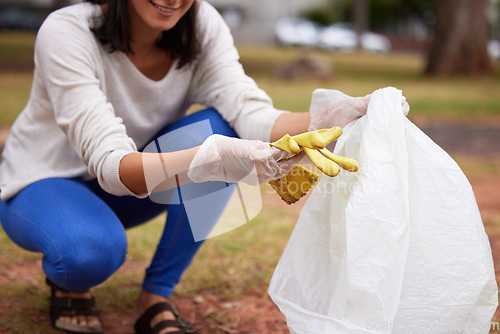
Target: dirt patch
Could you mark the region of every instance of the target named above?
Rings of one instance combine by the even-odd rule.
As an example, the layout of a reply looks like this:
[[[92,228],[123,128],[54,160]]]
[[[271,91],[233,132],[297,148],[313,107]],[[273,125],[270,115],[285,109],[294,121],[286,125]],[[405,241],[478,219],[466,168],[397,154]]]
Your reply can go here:
[[[457,155],[485,159],[495,158],[500,156],[500,146],[497,144],[500,143],[500,121],[491,118],[490,123],[482,124],[465,124],[449,122],[439,122],[431,124],[424,124],[420,125],[421,129],[440,146],[452,156]]]
[[[483,216],[489,216],[500,215],[500,177],[490,177],[488,178],[480,179],[474,178],[470,180],[472,186],[477,200],[480,211]]]
[[[289,333],[285,318],[271,300],[266,296],[248,296],[243,299],[232,301],[222,301],[214,294],[199,296],[192,298],[173,297],[172,300],[184,318],[194,324],[201,334],[245,334],[256,333]],[[109,312],[103,315],[103,321],[107,324],[103,334],[133,334],[133,316],[132,312],[123,313]]]

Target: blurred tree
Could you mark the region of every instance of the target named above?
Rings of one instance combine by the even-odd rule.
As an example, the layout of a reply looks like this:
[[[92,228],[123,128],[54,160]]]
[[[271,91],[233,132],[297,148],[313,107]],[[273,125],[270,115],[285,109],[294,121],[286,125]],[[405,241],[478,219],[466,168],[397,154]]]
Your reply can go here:
[[[490,37],[493,39],[500,39],[500,0],[490,0],[489,8],[487,10],[487,14],[490,30]]]
[[[493,73],[494,68],[487,49],[488,37],[488,30],[486,16],[486,10],[487,0],[432,0],[433,8],[435,15],[434,37],[429,52],[425,73],[429,75],[446,76],[458,74],[467,75],[476,75]]]
[[[370,19],[369,18],[369,0],[354,0],[354,23],[356,32],[358,37],[357,40],[357,49],[360,50],[362,49],[361,38],[362,34],[366,32],[368,29]]]

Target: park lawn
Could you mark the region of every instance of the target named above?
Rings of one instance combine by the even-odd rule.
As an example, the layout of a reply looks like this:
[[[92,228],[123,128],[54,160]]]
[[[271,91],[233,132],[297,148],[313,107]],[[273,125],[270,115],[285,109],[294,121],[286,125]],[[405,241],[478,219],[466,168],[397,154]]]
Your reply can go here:
[[[0,75],[0,104],[1,108],[0,117],[0,128],[9,127],[26,104],[28,100],[32,78],[31,72],[23,71],[19,73],[4,73]]]
[[[410,119],[419,119],[433,120],[443,118],[460,120],[465,122],[480,121],[492,116],[500,116],[500,101],[497,97],[500,90],[500,70],[490,76],[478,78],[459,77],[455,78],[430,78],[422,75],[425,64],[425,58],[418,54],[392,53],[387,54],[341,53],[283,47],[238,45],[241,60],[247,72],[272,99],[277,108],[292,111],[305,111],[309,108],[312,92],[317,88],[338,89],[351,96],[363,96],[385,86],[393,86],[402,90],[411,106]],[[26,104],[31,86],[32,74],[29,68],[32,63],[34,35],[30,33],[14,33],[0,32],[0,48],[2,52],[0,56],[0,98],[1,104],[0,127],[7,127]],[[308,53],[322,59],[333,68],[333,77],[328,80],[305,78],[297,80],[282,80],[275,75],[277,67],[286,64],[292,64]]]
[[[328,53],[317,50],[302,50],[287,48],[276,48],[272,47],[254,48],[248,46],[239,48],[243,64],[249,64],[249,73],[271,97],[277,108],[295,111],[305,111],[309,108],[312,92],[317,88],[337,89],[351,96],[364,96],[380,88],[391,86],[401,89],[411,107],[409,118],[433,120],[451,118],[463,121],[481,121],[486,118],[500,115],[500,100],[497,95],[500,88],[500,72],[498,68],[494,75],[478,78],[457,77],[453,78],[432,78],[422,75],[426,60],[422,55],[414,54],[392,53],[384,55],[377,55],[362,53]],[[292,81],[279,80],[273,74],[277,66],[285,62],[292,63],[307,54],[313,55],[322,59],[333,68],[333,77],[329,80],[316,80],[309,78]]]

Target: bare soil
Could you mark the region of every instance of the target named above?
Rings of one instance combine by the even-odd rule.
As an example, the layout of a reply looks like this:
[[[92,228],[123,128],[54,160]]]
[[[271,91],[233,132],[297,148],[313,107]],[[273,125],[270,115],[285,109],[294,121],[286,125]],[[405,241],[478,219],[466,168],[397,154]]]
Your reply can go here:
[[[202,334],[247,333],[288,333],[285,318],[267,295],[267,287],[263,285],[261,295],[249,295],[241,299],[224,302],[216,292],[212,292],[192,298],[182,297],[175,297],[171,300],[175,303],[183,317],[195,324]],[[482,160],[498,159],[500,155],[500,120],[496,119],[492,122],[482,124],[468,125],[450,122],[427,124],[421,124],[421,128],[442,147],[450,154],[473,159]],[[500,227],[494,224],[499,224],[500,210],[500,174],[486,177],[476,176],[470,179],[481,212],[485,220],[485,227],[490,239],[498,282],[500,278]],[[102,313],[102,317],[105,324],[105,334],[124,334],[133,333],[133,311],[121,312],[115,312],[111,311]],[[10,281],[24,281],[28,284],[39,275],[39,266],[35,267],[31,265],[27,266],[20,264],[7,273],[0,272],[0,286]],[[25,306],[30,303],[30,299],[16,298],[0,300],[0,334],[9,333],[2,325],[1,319],[8,317],[13,310],[21,308],[30,309]],[[28,314],[30,321],[41,325],[49,322],[47,311],[33,307]],[[292,206],[287,206],[276,197],[266,202],[266,204],[292,210],[298,214],[305,201],[304,199]],[[500,321],[500,312],[497,311],[493,321]],[[59,333],[56,331],[50,331],[41,330],[40,333]],[[0,130],[0,139],[3,138]]]

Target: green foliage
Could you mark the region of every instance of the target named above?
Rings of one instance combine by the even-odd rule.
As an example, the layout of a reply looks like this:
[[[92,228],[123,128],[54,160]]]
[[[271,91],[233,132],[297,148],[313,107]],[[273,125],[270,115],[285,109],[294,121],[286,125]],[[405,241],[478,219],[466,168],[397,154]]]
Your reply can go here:
[[[301,16],[311,21],[325,26],[334,21],[333,16],[331,12],[324,9],[329,9],[327,8],[323,8],[315,7],[317,8],[313,8],[303,11],[300,16]]]
[[[328,25],[334,22],[339,21],[343,19],[344,2],[340,1],[341,2],[329,2],[323,5],[318,6],[310,7],[306,9],[301,12],[300,16],[310,20],[324,26]]]
[[[407,0],[403,1],[395,0],[370,0],[369,4],[370,8],[369,15],[370,20],[369,25],[369,29],[377,30],[394,24],[395,22],[413,17],[419,18],[427,21],[428,14],[431,9],[431,0]],[[348,21],[352,21],[353,15],[354,4],[356,0],[348,0],[344,9],[343,16],[343,20]]]

